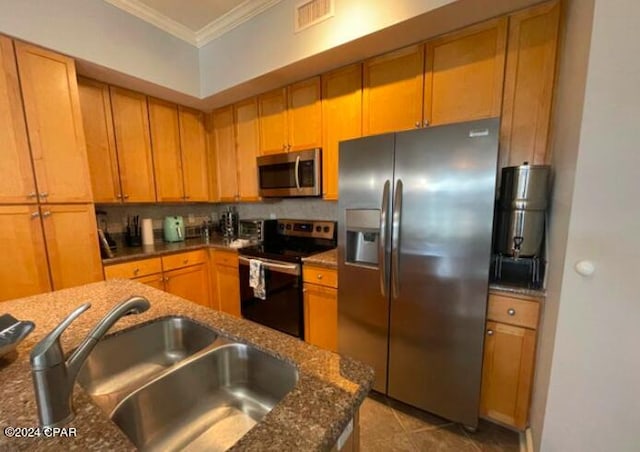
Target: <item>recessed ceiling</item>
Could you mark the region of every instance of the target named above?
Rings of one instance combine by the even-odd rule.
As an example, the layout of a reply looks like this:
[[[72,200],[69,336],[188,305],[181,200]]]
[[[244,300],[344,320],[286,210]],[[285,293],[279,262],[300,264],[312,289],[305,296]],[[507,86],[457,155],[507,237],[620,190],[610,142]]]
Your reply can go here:
[[[246,0],[239,2],[235,0],[193,0],[187,1],[165,0],[104,0],[104,1],[153,25],[197,47],[201,47],[209,42],[280,2],[282,0]]]

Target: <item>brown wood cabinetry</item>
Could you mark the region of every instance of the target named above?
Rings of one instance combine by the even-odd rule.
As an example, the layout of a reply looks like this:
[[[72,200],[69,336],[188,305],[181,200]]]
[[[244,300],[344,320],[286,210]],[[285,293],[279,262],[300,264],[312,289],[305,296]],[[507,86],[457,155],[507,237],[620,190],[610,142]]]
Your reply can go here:
[[[560,11],[559,2],[552,2],[528,9],[509,16],[509,47],[506,62],[503,109],[502,115],[500,145],[500,167],[518,165],[526,161],[532,164],[543,164],[549,161],[547,153],[549,128],[555,71]]]
[[[210,278],[207,254],[205,250],[197,250],[158,257],[143,259],[105,266],[104,271],[106,279],[122,278],[131,279],[184,298],[207,307],[211,307]]]
[[[258,96],[260,137],[260,154],[262,155],[321,147],[322,136],[321,80],[319,76],[292,84],[285,88],[281,88]]]
[[[337,271],[333,269],[303,265],[304,296],[304,311],[305,341],[331,351],[337,351],[338,336],[337,331],[338,316],[337,301]]]
[[[338,200],[338,162],[339,142],[343,140],[362,137],[362,64],[356,64],[322,75],[322,125],[323,137],[322,141],[323,161],[323,198],[329,200]]]
[[[159,202],[176,202],[184,200],[184,191],[182,171],[182,161],[180,145],[180,135],[177,105],[157,99],[149,98],[148,104],[151,143],[153,159],[153,165],[156,184],[156,197]]]
[[[184,187],[184,196],[185,200],[190,202],[199,201],[207,201],[209,198],[209,174],[206,143],[206,134],[204,113],[181,106],[178,106],[178,112],[180,135],[180,143],[182,163],[182,171]]]
[[[209,148],[211,167],[215,167],[216,171],[216,181],[213,181],[216,188],[213,198],[224,202],[233,202],[237,200],[238,193],[237,170],[236,154],[235,150],[234,113],[232,105],[213,111],[210,116]]]
[[[122,187],[122,197],[124,202],[154,202],[156,199],[148,113],[147,98],[142,94],[111,86],[110,93],[120,175]]]
[[[504,72],[507,26],[507,18],[503,17],[466,28],[461,31],[446,35],[427,42],[425,48],[425,74],[423,123],[433,125],[452,123],[500,116]]]
[[[536,300],[509,297],[490,293],[488,308],[483,364],[480,415],[524,431],[527,425],[534,367],[536,335],[539,305]]]
[[[237,177],[238,197],[240,201],[255,201],[259,199],[258,190],[258,176],[256,159],[258,155],[259,136],[258,121],[258,106],[256,98],[251,98],[233,105],[235,132],[235,148],[237,167]]]
[[[13,41],[6,37],[0,35],[0,125],[0,145],[2,149],[2,157],[0,161],[0,203],[33,203],[37,201],[35,184],[22,103],[14,52]]]
[[[215,249],[210,251],[212,266],[213,294],[213,304],[214,308],[226,313],[237,317],[241,317],[239,276],[238,269],[238,256],[236,251],[227,251]]]
[[[94,202],[112,203],[122,201],[122,191],[119,173],[111,107],[111,103],[108,85],[79,77],[78,84],[80,101],[82,113],[90,175]]]
[[[83,130],[74,60],[70,58],[21,42],[15,42],[17,62],[32,159],[40,203],[55,203],[92,202],[92,197],[84,134]]]

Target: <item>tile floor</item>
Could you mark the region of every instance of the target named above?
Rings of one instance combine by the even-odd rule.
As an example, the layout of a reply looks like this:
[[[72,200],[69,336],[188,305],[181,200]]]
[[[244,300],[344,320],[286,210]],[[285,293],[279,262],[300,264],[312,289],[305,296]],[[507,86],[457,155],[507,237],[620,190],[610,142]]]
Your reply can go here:
[[[476,433],[471,433],[466,431],[459,425],[392,400],[373,392],[364,402],[360,411],[360,446],[362,452],[403,451],[420,452],[424,451],[445,452],[476,452],[480,451],[503,452],[519,452],[519,434],[491,423],[481,420]]]

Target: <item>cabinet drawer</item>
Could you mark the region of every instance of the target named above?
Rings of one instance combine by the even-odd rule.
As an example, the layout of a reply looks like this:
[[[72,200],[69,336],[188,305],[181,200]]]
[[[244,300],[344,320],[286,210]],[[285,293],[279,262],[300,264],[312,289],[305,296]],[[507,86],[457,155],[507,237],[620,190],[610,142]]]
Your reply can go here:
[[[329,287],[337,288],[337,270],[328,268],[311,266],[303,265],[303,282],[321,285]]]
[[[161,260],[160,258],[152,258],[148,259],[143,259],[119,264],[109,265],[104,268],[105,278],[108,279],[122,278],[127,279],[135,278],[161,272],[162,271]]]
[[[220,265],[234,267],[238,268],[238,256],[237,252],[231,251],[227,251],[213,250],[213,261],[215,265]]]
[[[487,318],[490,320],[520,326],[533,329],[537,328],[539,312],[539,303],[535,301],[531,301],[493,294],[492,293],[489,297]]]
[[[206,250],[196,250],[194,251],[186,252],[165,256],[162,257],[162,263],[164,271],[185,267],[206,262]]]

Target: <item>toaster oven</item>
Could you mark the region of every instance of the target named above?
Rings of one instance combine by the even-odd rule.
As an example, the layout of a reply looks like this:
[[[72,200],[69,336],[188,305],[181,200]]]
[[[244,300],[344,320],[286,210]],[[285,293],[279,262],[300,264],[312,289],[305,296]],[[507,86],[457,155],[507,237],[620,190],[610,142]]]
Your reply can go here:
[[[262,243],[263,242],[274,234],[276,230],[276,220],[258,219],[240,219],[238,225],[238,237],[241,239],[249,240]]]

